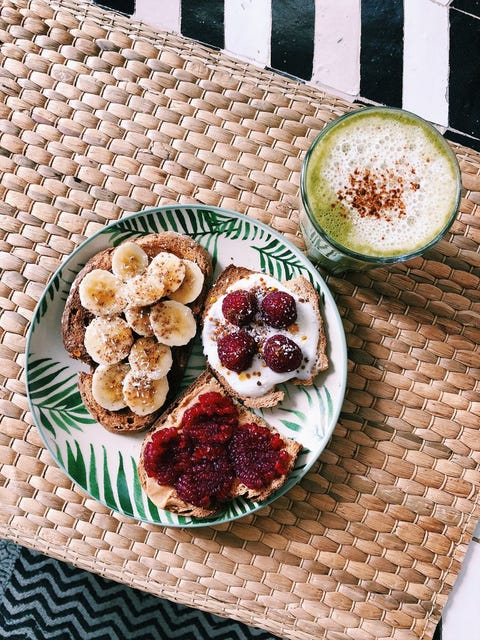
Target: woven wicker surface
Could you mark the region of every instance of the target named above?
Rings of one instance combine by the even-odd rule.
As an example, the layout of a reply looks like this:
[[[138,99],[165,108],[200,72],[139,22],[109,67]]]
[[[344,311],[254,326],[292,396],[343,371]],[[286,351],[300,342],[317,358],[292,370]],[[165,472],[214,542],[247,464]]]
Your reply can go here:
[[[176,601],[245,622],[295,640],[315,638],[365,640],[430,638],[458,572],[480,511],[476,504],[480,478],[479,400],[477,382],[479,375],[480,157],[466,148],[455,146],[461,165],[465,190],[461,212],[448,237],[427,256],[393,268],[326,278],[343,318],[349,349],[348,389],[342,413],[329,446],[301,483],[271,506],[228,525],[187,530],[157,527],[119,516],[84,494],[57,468],[43,445],[28,413],[23,374],[25,338],[34,307],[54,269],[86,236],[126,213],[161,204],[194,202],[226,207],[263,220],[303,247],[297,228],[299,172],[304,151],[323,124],[352,106],[284,77],[240,63],[181,38],[153,32],[142,25],[82,3],[3,0],[0,11],[0,84],[1,302],[0,535],[105,576]]]

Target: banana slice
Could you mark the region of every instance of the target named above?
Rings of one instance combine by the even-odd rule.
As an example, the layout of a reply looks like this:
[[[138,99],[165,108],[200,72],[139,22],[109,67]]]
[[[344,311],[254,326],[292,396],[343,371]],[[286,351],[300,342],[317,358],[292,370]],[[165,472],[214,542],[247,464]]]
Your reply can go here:
[[[183,304],[186,304],[193,301],[198,297],[202,290],[204,282],[204,274],[196,262],[184,259],[183,261],[185,268],[185,276],[183,281],[179,288],[168,296],[169,298]]]
[[[145,375],[139,376],[135,375],[131,370],[125,377],[123,383],[123,396],[126,403],[132,412],[140,416],[144,416],[154,412],[162,406],[165,402],[168,391],[168,382],[166,377],[159,379],[153,379]]]
[[[197,328],[196,321],[190,308],[180,303],[173,300],[165,300],[152,306],[150,313],[150,322],[155,336],[160,343],[170,346],[181,346],[186,344],[195,336]]]
[[[79,285],[79,293],[80,301],[83,307],[95,315],[102,316],[115,315],[122,312],[126,305],[126,299],[121,281],[109,271],[102,269],[94,269],[84,276]]]
[[[145,272],[129,279],[126,284],[126,295],[129,306],[137,307],[150,305],[156,302],[161,298],[166,296],[180,287],[184,279],[186,270],[182,260],[172,253],[165,252],[161,252],[152,259]]]
[[[119,411],[127,406],[123,396],[123,381],[130,369],[128,364],[122,363],[111,365],[99,365],[95,370],[92,377],[92,393],[93,397],[98,404],[105,409],[112,411]]]
[[[84,344],[87,352],[94,361],[99,364],[115,364],[127,357],[129,353],[134,340],[132,332],[126,321],[119,317],[95,317],[85,329]]]
[[[132,329],[136,333],[141,336],[154,336],[150,321],[150,306],[146,307],[132,307],[125,309],[124,313],[127,323]]]
[[[183,260],[178,257],[174,254],[166,252],[159,252],[152,260],[147,269],[149,276],[153,278],[158,278],[164,281],[165,295],[169,295],[180,287],[185,277],[186,269]]]
[[[125,290],[128,306],[135,307],[139,307],[148,306],[156,302],[161,298],[165,296],[166,290],[164,280],[153,275],[148,270],[142,274],[133,277],[128,280],[125,285]]]
[[[131,349],[128,360],[134,375],[139,376],[145,375],[153,379],[159,379],[164,377],[171,368],[173,361],[170,347],[159,343],[154,337],[144,337],[136,340]]]
[[[126,280],[132,277],[140,274],[144,272],[148,265],[148,256],[144,250],[137,244],[131,241],[127,241],[117,247],[112,254],[112,270],[114,274],[123,280]]]

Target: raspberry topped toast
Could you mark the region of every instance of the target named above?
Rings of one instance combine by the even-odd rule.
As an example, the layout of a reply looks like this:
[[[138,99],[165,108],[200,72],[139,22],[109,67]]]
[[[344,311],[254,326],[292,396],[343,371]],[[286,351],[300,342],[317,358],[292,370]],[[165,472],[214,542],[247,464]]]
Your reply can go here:
[[[283,400],[284,394],[276,385],[288,381],[298,385],[310,385],[318,373],[327,369],[326,340],[318,294],[311,284],[302,275],[282,283],[268,275],[232,265],[222,272],[207,295],[203,317],[202,343],[208,367],[229,393],[243,401],[248,407],[271,407]]]
[[[196,334],[212,272],[211,259],[207,251],[191,239],[174,232],[165,232],[144,236],[103,251],[92,257],[74,279],[62,317],[62,335],[65,348],[70,356],[90,366],[90,372],[80,372],[78,382],[83,401],[94,418],[108,430],[116,432],[138,431],[151,427],[180,381],[187,363],[191,340]]]
[[[263,501],[282,486],[292,469],[302,446],[295,440],[282,436],[262,419],[227,394],[225,390],[209,372],[205,372],[160,417],[144,440],[138,466],[138,474],[144,490],[157,507],[180,514],[203,518],[214,515],[225,508],[230,501],[241,496],[249,500]]]

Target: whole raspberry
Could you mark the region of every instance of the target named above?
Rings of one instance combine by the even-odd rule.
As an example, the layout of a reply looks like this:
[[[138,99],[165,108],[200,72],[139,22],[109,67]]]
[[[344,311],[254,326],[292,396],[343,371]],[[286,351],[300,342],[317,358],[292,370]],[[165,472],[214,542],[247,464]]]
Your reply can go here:
[[[228,369],[233,371],[239,373],[249,368],[252,362],[253,357],[256,351],[256,344],[253,338],[246,331],[241,330],[226,334],[217,340],[217,350],[219,359],[222,365]]]
[[[266,295],[261,302],[261,313],[263,318],[271,327],[279,329],[287,327],[296,321],[297,317],[297,311],[295,299],[289,293],[282,291],[273,291]]]
[[[276,334],[268,339],[263,346],[263,357],[267,366],[274,371],[278,373],[284,373],[293,371],[299,367],[302,361],[302,352],[298,345],[288,337],[281,334]]]
[[[252,321],[257,310],[257,303],[255,295],[251,292],[246,290],[237,290],[227,294],[223,300],[222,305],[222,313],[227,321],[237,326],[242,326]]]

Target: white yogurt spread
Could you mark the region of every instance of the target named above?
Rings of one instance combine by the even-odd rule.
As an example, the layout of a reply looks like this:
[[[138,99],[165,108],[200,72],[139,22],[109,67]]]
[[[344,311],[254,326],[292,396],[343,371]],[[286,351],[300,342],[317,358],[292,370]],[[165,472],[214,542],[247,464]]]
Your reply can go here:
[[[212,305],[205,320],[202,335],[203,349],[210,366],[226,379],[233,389],[242,396],[261,397],[276,385],[293,378],[304,380],[309,379],[317,357],[317,349],[320,326],[318,316],[311,303],[303,300],[271,276],[255,273],[237,281],[229,287],[225,295],[217,299]],[[226,320],[222,312],[222,301],[228,293],[237,289],[255,290],[259,304],[261,299],[272,290],[286,291],[295,299],[297,310],[297,321],[286,329],[275,329],[265,324],[258,311],[253,322],[241,328],[251,334],[255,339],[264,340],[273,335],[282,334],[287,336],[299,346],[303,355],[302,365],[294,371],[283,373],[277,373],[268,368],[259,354],[255,354],[250,368],[239,373],[229,370],[221,364],[217,351],[217,339],[222,335],[236,331],[237,327]]]

